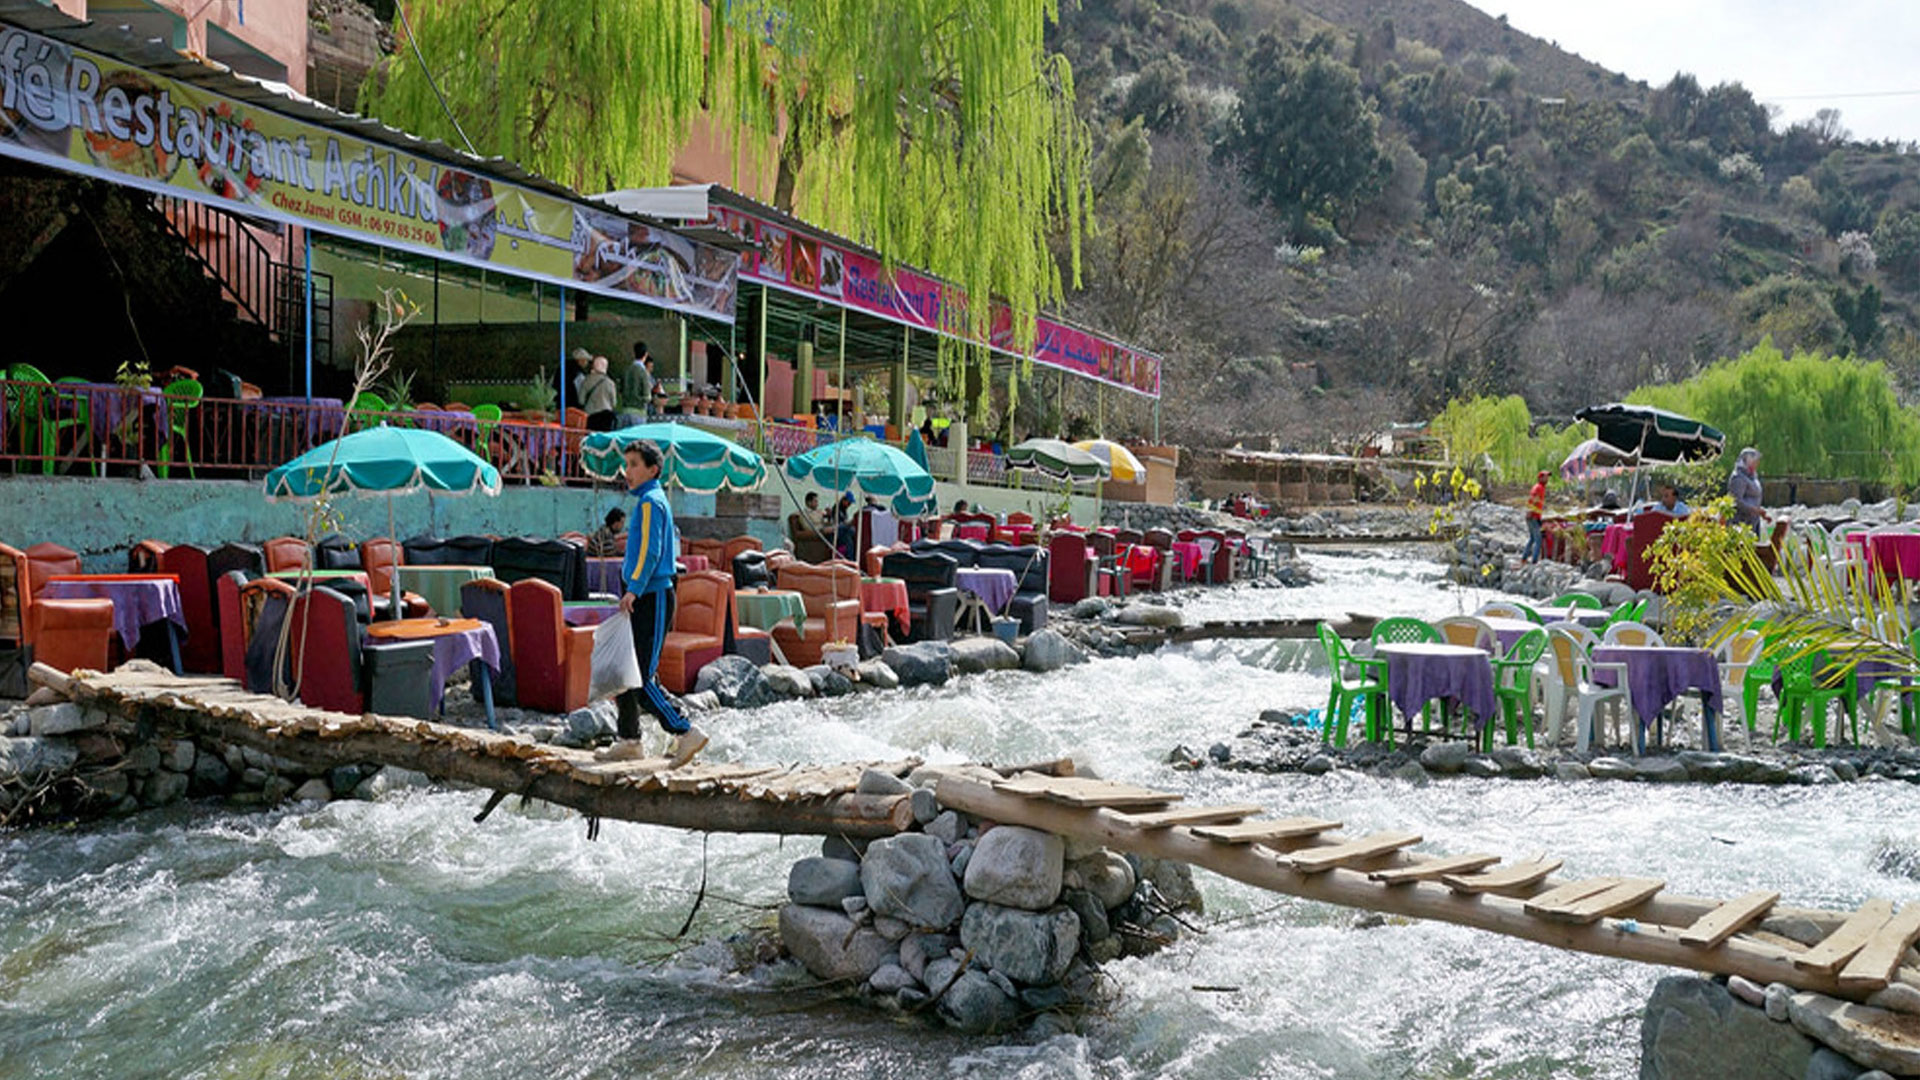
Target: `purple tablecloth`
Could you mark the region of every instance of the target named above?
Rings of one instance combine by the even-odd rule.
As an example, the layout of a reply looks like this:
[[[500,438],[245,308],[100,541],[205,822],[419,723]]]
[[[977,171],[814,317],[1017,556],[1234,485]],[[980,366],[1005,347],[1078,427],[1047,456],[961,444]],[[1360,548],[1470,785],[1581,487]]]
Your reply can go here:
[[[1535,607],[1535,612],[1547,623],[1565,621],[1592,628],[1597,628],[1605,624],[1611,616],[1611,612],[1605,609],[1599,609],[1576,607]]]
[[[438,714],[448,677],[462,666],[474,660],[480,660],[496,673],[500,668],[499,646],[491,625],[483,624],[476,628],[454,631],[433,637],[433,660],[431,672],[431,710]]]
[[[1495,616],[1479,616],[1494,633],[1502,655],[1526,633],[1541,627],[1527,619]]]
[[[462,440],[461,436],[477,436],[477,421],[473,414],[467,412],[433,409],[415,409],[412,413],[415,422],[420,428],[444,434],[470,444],[471,439]]]
[[[1411,719],[1429,700],[1440,699],[1464,707],[1474,718],[1478,727],[1494,716],[1497,706],[1490,655],[1483,650],[1461,646],[1428,643],[1386,644],[1375,646],[1375,656],[1387,659],[1388,698],[1411,725]]]
[[[1716,715],[1720,709],[1721,685],[1716,657],[1710,650],[1679,647],[1634,647],[1614,645],[1597,647],[1593,653],[1595,685],[1615,685],[1615,673],[1598,665],[1625,665],[1629,703],[1639,721],[1642,732],[1674,699],[1688,692],[1700,692],[1706,712]]]
[[[162,620],[175,624],[179,635],[184,638],[187,628],[177,584],[170,580],[104,580],[50,580],[43,588],[42,596],[51,599],[108,599],[114,602],[114,626],[127,650],[132,652],[140,637],[143,626]]]
[[[570,626],[596,626],[619,612],[618,604],[601,603],[563,603],[563,618]]]
[[[126,386],[112,383],[57,384],[56,391],[67,401],[84,401],[87,409],[91,436],[97,452],[103,452],[109,437],[117,432],[143,409],[151,407],[154,411],[154,426],[159,426],[164,394],[161,389]],[[73,412],[71,405],[63,403],[63,411]]]
[[[624,591],[620,580],[623,559],[619,557],[588,557],[587,562],[588,590],[592,592],[619,595]]]
[[[997,615],[1005,611],[1008,603],[1016,592],[1017,579],[1011,570],[1001,569],[962,568],[956,571],[955,583],[958,588],[971,594],[980,600],[989,612]]]
[[[313,445],[339,437],[346,413],[344,401],[336,398],[291,396],[261,397],[250,406],[267,418],[284,418],[297,420],[296,428],[302,432],[307,445],[295,454]]]

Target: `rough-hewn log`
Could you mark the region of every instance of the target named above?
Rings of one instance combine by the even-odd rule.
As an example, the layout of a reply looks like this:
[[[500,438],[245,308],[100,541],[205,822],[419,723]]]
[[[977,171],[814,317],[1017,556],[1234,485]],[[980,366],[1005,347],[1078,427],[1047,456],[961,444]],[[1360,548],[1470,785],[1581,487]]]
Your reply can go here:
[[[1185,862],[1270,891],[1357,908],[1466,925],[1560,948],[1700,971],[1741,975],[1764,984],[1775,982],[1857,1000],[1866,996],[1843,987],[1834,973],[1798,968],[1785,948],[1739,937],[1709,949],[1684,944],[1680,932],[1721,901],[1660,895],[1627,912],[1637,923],[1615,918],[1584,926],[1536,918],[1523,911],[1524,900],[1488,894],[1459,894],[1431,881],[1389,886],[1370,881],[1365,870],[1336,869],[1316,874],[1301,873],[1266,846],[1218,844],[1199,838],[1186,828],[1145,830],[1129,827],[1110,811],[1083,809],[1004,793],[977,781],[950,775],[940,779],[935,793],[943,805],[988,819],[1096,841],[1106,847]],[[1402,852],[1382,860],[1375,869],[1434,858]],[[1834,913],[1776,910],[1775,916],[1795,914],[1833,919]],[[1324,834],[1300,845],[1340,842],[1338,834]],[[1562,884],[1548,879],[1542,889]]]
[[[650,790],[584,777],[552,758],[483,754],[453,738],[442,739],[412,732],[379,730],[332,734],[317,730],[282,731],[251,723],[224,702],[217,713],[204,708],[187,692],[146,699],[119,696],[110,689],[93,687],[83,680],[69,680],[71,696],[123,715],[140,712],[158,724],[227,745],[246,747],[317,769],[373,762],[415,770],[441,780],[524,795],[606,818],[706,831],[876,838],[897,834],[914,826],[910,799],[902,795],[879,796],[855,794],[774,803],[738,798],[726,793],[705,794]]]

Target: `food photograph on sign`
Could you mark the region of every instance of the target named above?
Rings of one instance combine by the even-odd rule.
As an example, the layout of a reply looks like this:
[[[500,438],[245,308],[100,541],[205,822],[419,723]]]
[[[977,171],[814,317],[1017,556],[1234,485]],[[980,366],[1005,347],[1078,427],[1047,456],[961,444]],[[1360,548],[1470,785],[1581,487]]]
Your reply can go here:
[[[197,164],[197,177],[209,191],[229,199],[246,202],[258,202],[263,177],[244,166],[249,159],[245,153],[217,152],[220,146],[209,140],[209,151],[201,156]],[[241,147],[251,146],[248,136],[254,131],[252,118],[242,117],[236,124],[234,107],[229,102],[221,101],[213,108],[202,130],[208,132],[225,132],[220,136],[221,142],[238,139]],[[235,168],[236,161],[242,164]]]
[[[496,205],[490,180],[456,169],[441,172],[436,186],[437,204],[436,214],[443,248],[449,252],[462,253],[478,259],[490,258],[494,247],[497,221]]]
[[[837,297],[842,296],[845,285],[846,273],[844,256],[840,251],[823,245],[820,250],[819,271],[819,290],[825,294]]]
[[[792,238],[788,269],[788,279],[791,284],[801,289],[814,289],[819,282],[818,271],[819,246],[817,240],[796,236]]]
[[[100,131],[82,130],[81,138],[93,164],[127,175],[164,182],[170,180],[180,162],[179,156],[165,149],[157,138],[150,141],[151,145],[143,146],[133,137],[123,139],[115,138],[104,124]],[[121,90],[130,101],[146,97],[157,97],[159,91],[144,73],[133,69],[122,69],[105,76],[102,87],[102,96],[113,90]]]
[[[761,254],[760,273],[769,280],[786,281],[789,276],[789,233],[784,229],[763,225],[760,234]]]

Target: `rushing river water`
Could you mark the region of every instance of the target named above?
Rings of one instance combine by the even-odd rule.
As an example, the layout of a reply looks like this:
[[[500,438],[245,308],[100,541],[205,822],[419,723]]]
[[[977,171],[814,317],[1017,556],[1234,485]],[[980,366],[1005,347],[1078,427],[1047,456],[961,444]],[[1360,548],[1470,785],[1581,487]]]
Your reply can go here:
[[[1109,965],[1116,1000],[1071,1037],[967,1039],[840,1001],[802,984],[735,975],[721,937],[771,918],[792,860],[817,851],[812,840],[692,834],[610,821],[590,844],[580,818],[549,809],[499,813],[475,827],[479,793],[418,792],[384,801],[249,814],[192,806],[104,825],[0,835],[0,1080],[29,1077],[945,1077],[1632,1077],[1637,1069],[1640,1010],[1661,969],[1566,953],[1455,926],[1396,921],[1360,928],[1354,912],[1268,894],[1201,872],[1206,931],[1159,955]],[[1760,886],[1781,890],[1788,903],[1853,904],[1870,895],[1920,899],[1920,884],[1874,869],[1883,845],[1912,848],[1912,788],[1895,782],[1780,789],[1450,779],[1421,787],[1343,772],[1316,777],[1172,771],[1162,762],[1170,746],[1227,740],[1263,708],[1323,703],[1325,676],[1294,643],[1178,648],[1140,659],[1098,661],[1043,678],[1004,672],[931,689],[784,705],[707,719],[714,760],[1032,760],[1070,754],[1108,776],[1186,791],[1194,801],[1244,800],[1341,819],[1354,829],[1413,828],[1436,850],[1561,855],[1572,872],[1659,875],[1677,892],[1732,895]],[[1323,583],[1293,591],[1216,590],[1191,604],[1190,617],[1470,612],[1483,597],[1443,590],[1437,565],[1406,552],[1312,555]],[[703,877],[708,889],[691,933],[675,941]]]

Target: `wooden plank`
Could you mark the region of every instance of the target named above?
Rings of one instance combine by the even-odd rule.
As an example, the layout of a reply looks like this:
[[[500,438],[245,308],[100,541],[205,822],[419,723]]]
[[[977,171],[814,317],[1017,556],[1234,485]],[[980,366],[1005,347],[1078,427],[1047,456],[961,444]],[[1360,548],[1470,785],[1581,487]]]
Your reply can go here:
[[[1381,884],[1392,886],[1439,879],[1449,875],[1467,874],[1499,863],[1501,856],[1488,854],[1469,854],[1439,858],[1410,866],[1374,871],[1368,875],[1369,879]]]
[[[1116,823],[1139,829],[1158,829],[1181,825],[1207,825],[1237,822],[1262,812],[1264,808],[1257,804],[1231,804],[1223,806],[1188,806],[1165,811],[1140,814],[1115,814]]]
[[[1339,867],[1348,867],[1418,843],[1423,839],[1419,834],[1401,831],[1387,831],[1365,836],[1343,843],[1295,852],[1285,858],[1301,873],[1320,873]]]
[[[1885,988],[1891,981],[1907,949],[1920,935],[1920,902],[1910,902],[1891,918],[1841,970],[1838,980],[1842,991],[1857,990],[1870,993]]]
[[[1231,825],[1201,826],[1192,828],[1192,835],[1219,844],[1248,844],[1274,840],[1303,838],[1340,828],[1342,823],[1308,817],[1295,817],[1265,821],[1254,821]]]
[[[1551,907],[1528,902],[1524,907],[1530,913],[1549,920],[1579,924],[1589,924],[1634,908],[1664,888],[1664,880],[1645,878],[1619,878],[1605,890],[1578,900]]]
[[[1757,890],[1727,902],[1707,913],[1681,932],[1680,939],[1683,943],[1697,947],[1714,948],[1752,921],[1765,915],[1779,899],[1779,894],[1773,891]]]
[[[1132,784],[1096,780],[1080,777],[1056,777],[1033,774],[1024,774],[1015,778],[994,783],[995,790],[1032,798],[1038,798],[1082,808],[1119,808],[1160,806],[1179,801],[1184,797],[1176,793],[1162,792]]]
[[[1528,914],[1538,915],[1541,910],[1560,907],[1606,891],[1619,883],[1620,878],[1612,876],[1603,876],[1573,881],[1535,895],[1526,901],[1524,907]]]
[[[1526,887],[1537,883],[1561,867],[1563,859],[1545,859],[1513,864],[1501,869],[1479,874],[1468,875],[1452,874],[1443,876],[1441,880],[1454,892],[1479,893]]]
[[[1892,917],[1892,902],[1879,898],[1868,900],[1836,930],[1807,952],[1793,959],[1797,967],[1830,973],[1837,969],[1863,948]]]

